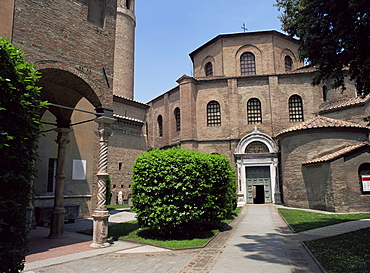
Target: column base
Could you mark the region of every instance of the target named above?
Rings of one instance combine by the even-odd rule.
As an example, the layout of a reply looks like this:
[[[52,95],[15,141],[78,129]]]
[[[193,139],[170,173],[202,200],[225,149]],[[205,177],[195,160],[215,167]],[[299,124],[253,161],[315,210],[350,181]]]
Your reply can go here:
[[[112,245],[108,242],[100,244],[96,243],[93,243],[89,246],[92,248],[102,248],[109,247]]]
[[[59,207],[53,207],[51,214],[51,218],[50,233],[48,237],[46,238],[52,239],[56,239],[65,238],[66,236],[64,233],[64,224],[65,214],[65,210],[63,206]]]
[[[108,219],[110,215],[109,214],[107,210],[97,211],[99,210],[95,211],[94,211],[93,215],[92,215],[94,223],[93,224],[93,242],[90,246],[90,247],[97,248],[101,248],[108,247],[111,245],[108,241]]]
[[[280,192],[276,192],[274,198],[275,196],[275,204],[282,204],[281,197],[281,193]]]

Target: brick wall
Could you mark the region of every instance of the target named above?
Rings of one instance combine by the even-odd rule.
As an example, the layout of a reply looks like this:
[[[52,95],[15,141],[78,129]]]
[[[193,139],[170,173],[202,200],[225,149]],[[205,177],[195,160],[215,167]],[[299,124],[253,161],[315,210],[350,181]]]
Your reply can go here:
[[[321,128],[316,130],[304,130],[296,132],[284,134],[279,137],[282,149],[280,158],[282,179],[281,180],[285,204],[289,206],[308,208],[322,208],[326,206],[326,210],[338,211],[338,207],[345,211],[348,204],[343,204],[344,200],[348,199],[346,185],[347,178],[346,175],[347,170],[344,167],[344,163],[339,158],[331,167],[330,174],[327,166],[323,165],[321,171],[316,171],[316,173],[311,173],[313,166],[303,167],[302,163],[313,159],[323,155],[331,153],[348,145],[354,144],[362,141],[366,141],[367,137],[367,130],[357,130],[353,128],[345,129],[339,129]],[[321,182],[327,183],[327,190],[325,185],[316,186]],[[319,202],[319,196],[327,198]],[[311,197],[316,194],[317,196]]]
[[[112,90],[116,24],[116,0],[107,0],[106,5],[104,26],[102,27],[88,21],[88,0],[15,0],[15,7],[12,42],[19,46],[27,55],[26,60],[35,63],[35,69],[42,71],[43,77],[39,84],[44,87],[42,91],[43,98],[47,98],[50,102],[79,108],[78,103],[83,96],[90,102],[89,111],[94,111],[94,108],[101,106],[111,108],[113,107],[113,94]],[[89,215],[96,204],[97,182],[96,176],[99,145],[99,140],[96,123],[86,132],[73,133],[73,140],[70,145],[74,150],[68,155],[68,159],[84,159],[84,154],[88,154],[88,177],[86,181],[78,181],[74,183],[70,181],[71,167],[66,167],[66,194],[79,195],[92,195],[92,198],[88,197],[74,198],[73,200],[81,203],[82,212],[84,216]],[[56,148],[56,144],[51,148],[40,142],[40,149],[46,149],[43,154],[51,154]],[[59,118],[68,118],[68,113],[53,109],[53,113]],[[84,117],[76,121],[77,123],[86,119]],[[88,119],[95,117],[90,115]]]
[[[14,21],[13,42],[21,47],[24,52],[27,53],[27,60],[36,63],[43,61],[52,61],[58,63],[62,63],[70,70],[77,70],[88,75],[96,85],[98,89],[103,89],[102,93],[105,97],[101,98],[102,104],[108,107],[112,108],[112,90],[108,87],[112,85],[115,33],[115,22],[116,0],[107,0],[107,8],[104,28],[101,28],[92,23],[87,21],[87,0],[65,0],[61,1],[49,0],[16,0],[16,7],[14,17]]]

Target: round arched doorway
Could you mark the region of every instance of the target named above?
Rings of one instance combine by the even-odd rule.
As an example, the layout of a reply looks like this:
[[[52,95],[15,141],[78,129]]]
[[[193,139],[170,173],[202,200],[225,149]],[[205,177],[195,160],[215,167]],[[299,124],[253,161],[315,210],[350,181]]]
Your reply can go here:
[[[242,204],[247,203],[251,204],[272,203],[281,203],[281,199],[280,194],[278,178],[278,156],[277,158],[278,149],[276,144],[272,138],[267,135],[262,133],[255,128],[253,132],[241,139],[235,151],[235,155],[237,164],[238,176],[238,203]]]

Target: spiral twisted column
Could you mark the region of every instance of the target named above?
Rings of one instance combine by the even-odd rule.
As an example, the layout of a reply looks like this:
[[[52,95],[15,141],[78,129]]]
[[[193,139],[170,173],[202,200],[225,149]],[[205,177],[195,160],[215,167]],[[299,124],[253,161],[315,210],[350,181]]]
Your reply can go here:
[[[93,243],[89,246],[97,248],[111,246],[107,241],[108,237],[108,222],[109,214],[106,208],[106,183],[108,175],[108,138],[112,135],[111,124],[115,122],[115,118],[103,117],[96,118],[96,121],[99,125],[98,131],[99,135],[99,148],[98,167],[98,171],[97,175],[98,177],[97,202],[97,206],[92,216],[94,221],[93,230]]]

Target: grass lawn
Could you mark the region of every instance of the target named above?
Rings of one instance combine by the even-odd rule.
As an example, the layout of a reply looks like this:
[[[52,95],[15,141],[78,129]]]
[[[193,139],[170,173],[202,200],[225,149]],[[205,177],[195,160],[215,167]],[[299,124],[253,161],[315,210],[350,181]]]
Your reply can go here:
[[[341,273],[345,272],[358,273],[370,272],[370,228],[360,230],[340,235],[317,240],[305,242],[308,247],[328,273]]]
[[[237,207],[233,212],[231,216],[218,225],[205,224],[199,224],[186,230],[180,231],[175,234],[160,234],[153,230],[146,228],[140,228],[137,221],[122,223],[108,226],[108,236],[114,238],[130,240],[162,246],[170,248],[178,248],[201,247],[203,246],[229,222],[237,216],[241,209],[241,207]],[[85,233],[92,234],[92,230],[86,230],[82,232]]]
[[[107,209],[117,209],[128,208],[129,210],[130,206],[128,205],[107,205],[107,207],[106,205]]]
[[[328,273],[341,273],[345,272],[358,273],[370,272],[370,228],[360,230],[336,236],[305,242],[307,246]],[[294,230],[298,232],[311,229],[330,225],[349,221],[370,218],[370,213],[350,214],[330,214],[314,213],[300,210],[288,209],[279,209],[280,213]]]
[[[348,214],[326,214],[310,212],[301,210],[290,209],[286,209],[278,208],[280,213],[289,224],[294,231],[299,232],[307,230],[326,226],[345,222],[355,220],[366,219],[370,219],[370,213]]]
[[[122,223],[110,226],[109,227],[109,236],[114,238],[131,240],[141,242],[172,248],[200,247],[205,245],[219,230],[223,226],[199,225],[197,228],[185,231],[180,231],[175,234],[161,234],[156,231],[146,228],[140,229],[137,220],[133,222]]]

